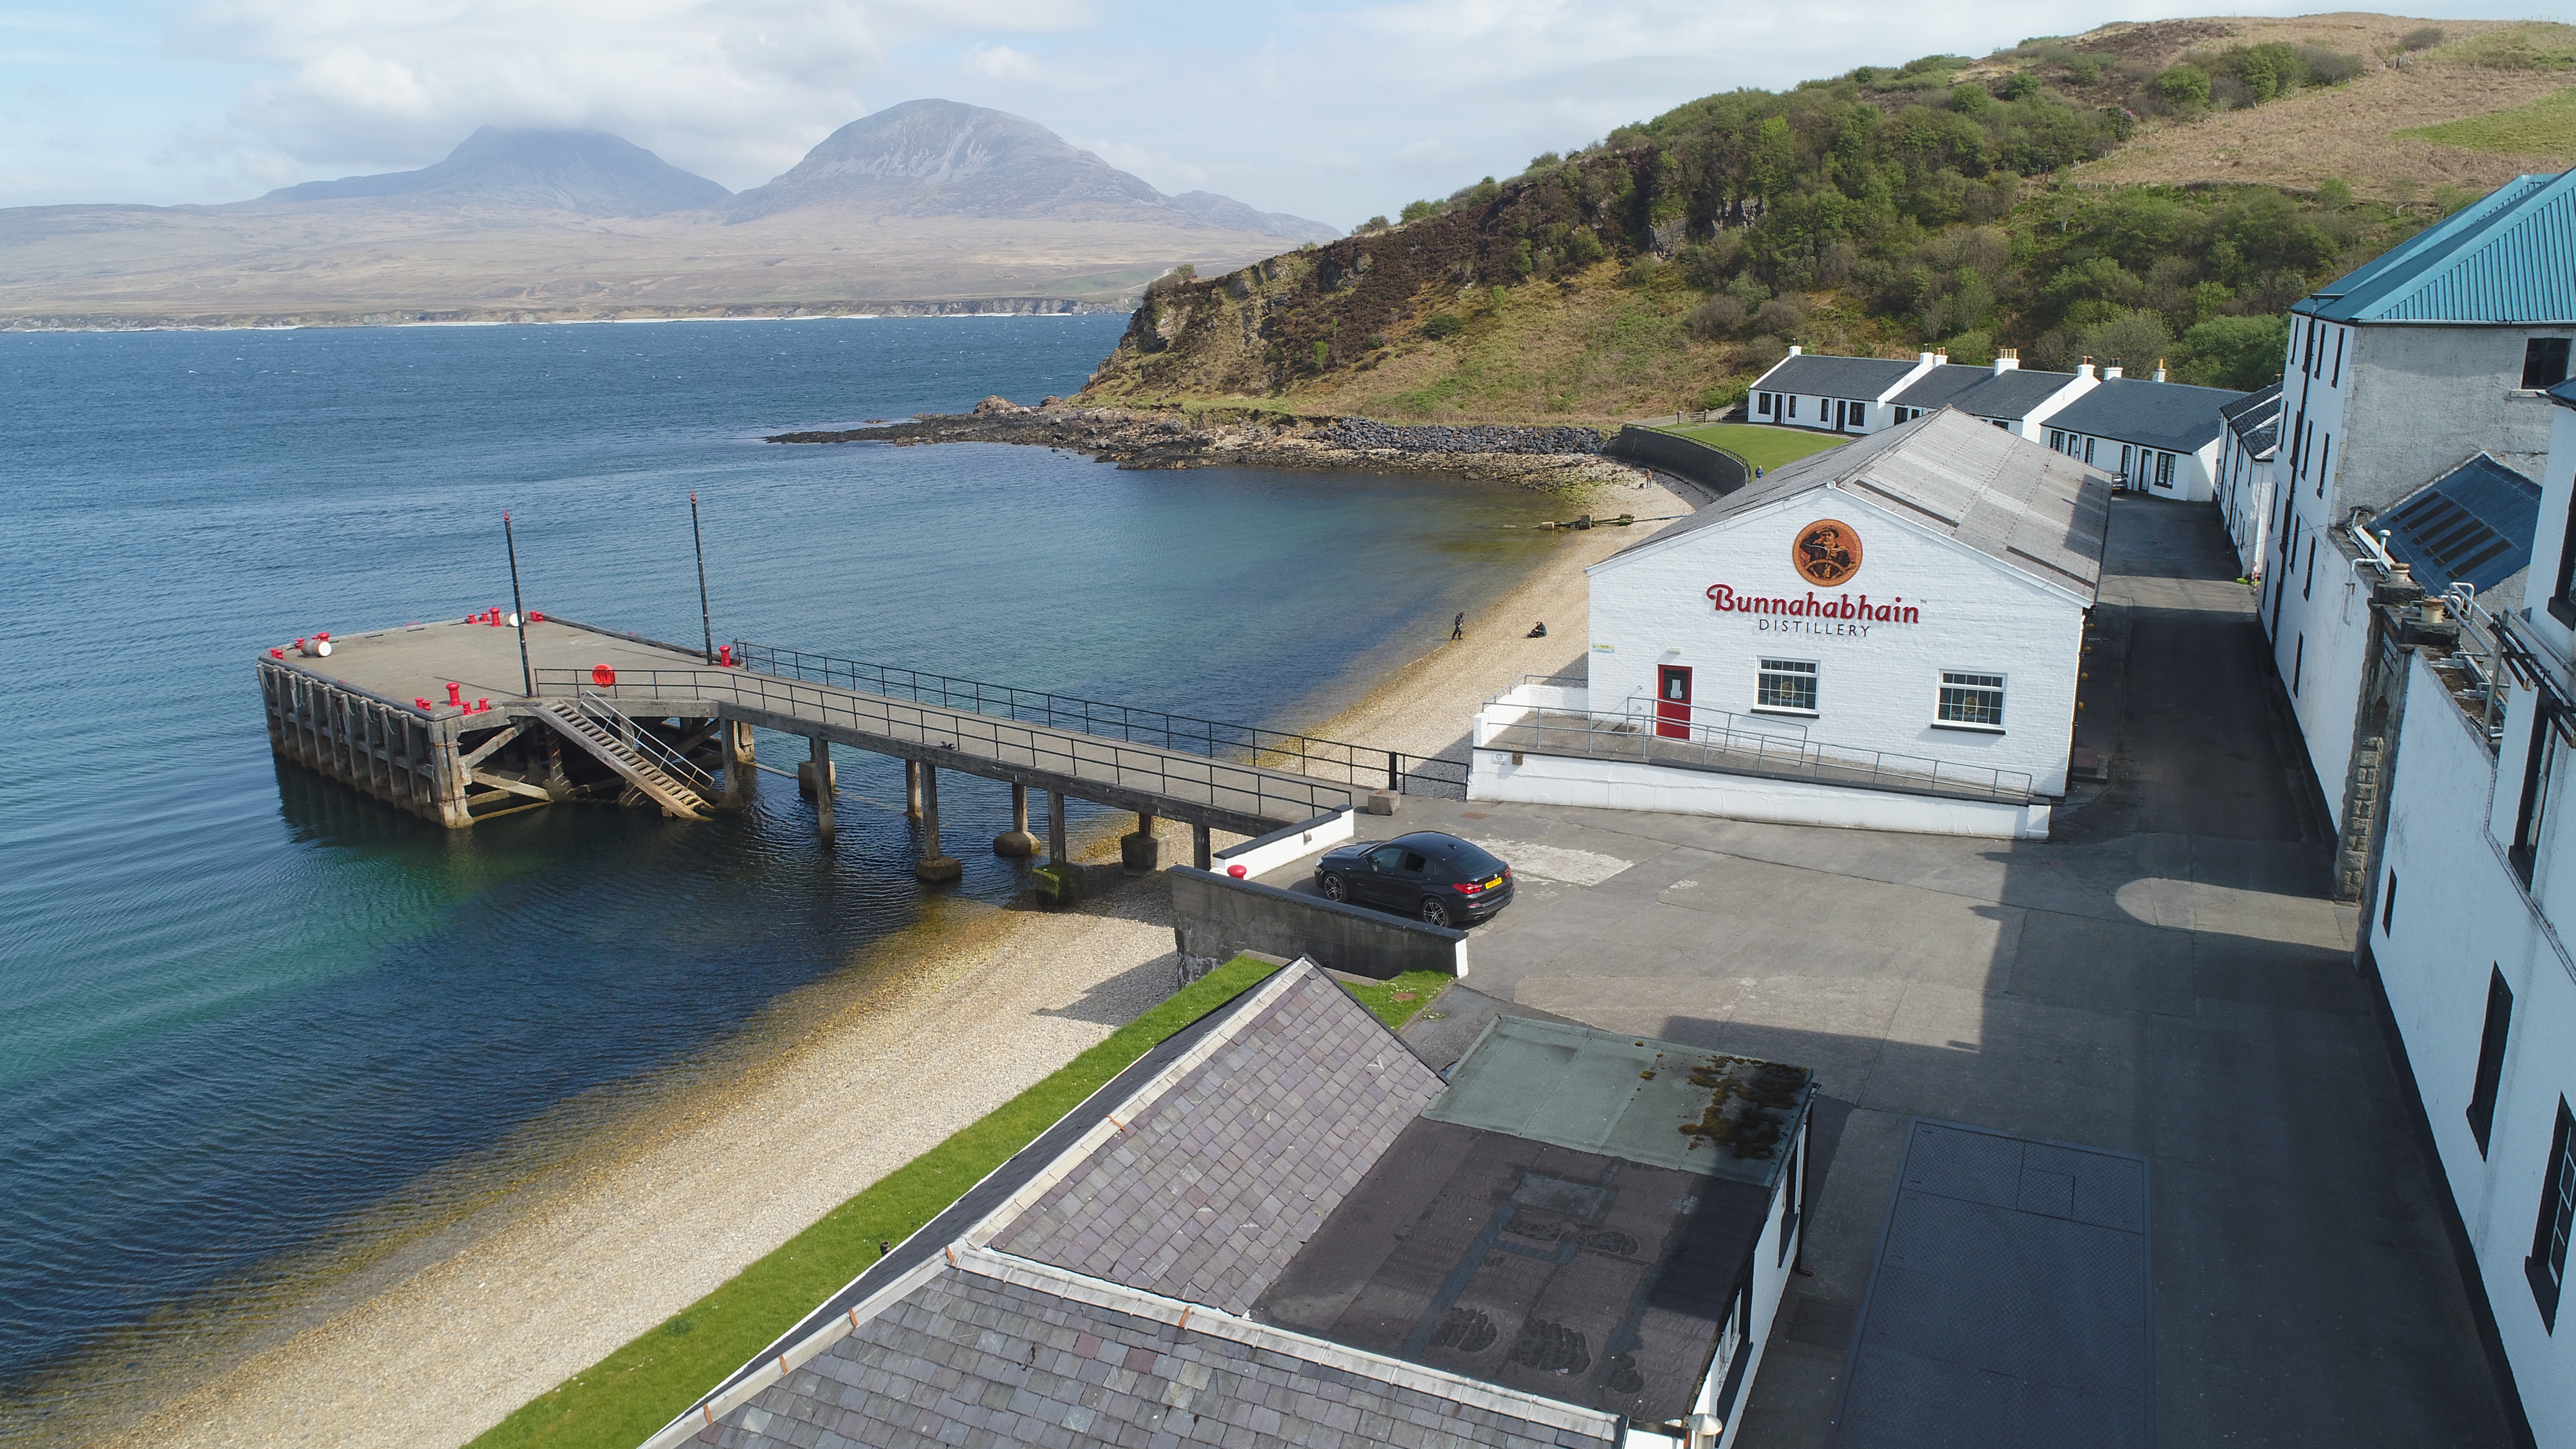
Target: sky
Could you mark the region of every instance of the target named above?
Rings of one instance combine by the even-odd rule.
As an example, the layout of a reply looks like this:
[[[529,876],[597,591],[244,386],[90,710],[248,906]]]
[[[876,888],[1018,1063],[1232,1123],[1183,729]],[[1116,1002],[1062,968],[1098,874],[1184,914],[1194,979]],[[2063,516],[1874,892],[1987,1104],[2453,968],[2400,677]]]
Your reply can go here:
[[[0,0],[0,205],[222,203],[297,181],[427,166],[483,124],[611,131],[737,191],[772,178],[838,126],[898,101],[940,96],[1026,115],[1169,192],[1203,189],[1341,226],[1498,174],[1701,95],[1746,86],[1766,88],[1941,51],[1980,55],[2032,35],[2077,33],[2108,20],[2212,13],[2207,0],[2103,8],[2048,0],[1962,5],[1906,0],[1815,0],[1790,6],[1722,0],[1250,0],[1219,6],[1103,0],[410,0]],[[2479,11],[2438,1],[2408,9],[2435,17]],[[2317,6],[2238,6],[2232,13],[2297,13]]]

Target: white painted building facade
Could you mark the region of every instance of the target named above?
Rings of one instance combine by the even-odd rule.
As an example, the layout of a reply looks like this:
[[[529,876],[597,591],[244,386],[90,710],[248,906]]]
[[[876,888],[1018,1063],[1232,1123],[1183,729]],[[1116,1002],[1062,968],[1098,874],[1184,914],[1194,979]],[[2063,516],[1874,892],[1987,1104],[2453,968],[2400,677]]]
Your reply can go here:
[[[2576,1447],[2576,1297],[2565,1293],[2576,1186],[2576,959],[2567,942],[2576,929],[2576,705],[2576,603],[2568,600],[2567,560],[2576,482],[2576,396],[2558,410],[2542,484],[2537,547],[2520,596],[2495,598],[2509,654],[2492,714],[2475,690],[2476,676],[2432,647],[2408,655],[2384,840],[2373,864],[2360,953],[2382,990],[2461,1231],[2475,1260],[2475,1280],[2537,1444]],[[2491,659],[2499,621],[2489,615],[2464,629],[2461,652]]]
[[[2273,467],[2280,432],[2281,388],[2277,382],[2222,410],[2224,427],[2216,470],[2215,493],[2244,577],[2258,580],[2262,577],[2273,507]]]
[[[1786,467],[1685,522],[1591,567],[1589,681],[1498,699],[1479,720],[1469,795],[1945,833],[2040,837],[2067,781],[2085,617],[2097,589],[2110,481],[2099,472],[1951,410]]]

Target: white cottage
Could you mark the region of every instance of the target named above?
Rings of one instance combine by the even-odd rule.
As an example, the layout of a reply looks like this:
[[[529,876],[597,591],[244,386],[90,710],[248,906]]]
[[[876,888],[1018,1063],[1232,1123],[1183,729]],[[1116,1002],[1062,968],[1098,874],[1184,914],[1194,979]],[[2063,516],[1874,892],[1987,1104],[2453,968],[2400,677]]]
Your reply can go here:
[[[2084,623],[2099,581],[2111,481],[2102,471],[1947,408],[1781,469],[1591,569],[1589,684],[1523,689],[1494,702],[1478,720],[1470,796],[1944,833],[2040,837],[2066,787]]]

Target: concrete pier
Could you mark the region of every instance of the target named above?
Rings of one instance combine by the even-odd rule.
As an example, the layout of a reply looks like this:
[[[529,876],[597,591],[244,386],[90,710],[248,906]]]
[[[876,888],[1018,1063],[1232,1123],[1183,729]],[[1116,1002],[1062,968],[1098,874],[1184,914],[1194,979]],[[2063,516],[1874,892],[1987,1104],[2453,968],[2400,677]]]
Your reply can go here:
[[[927,883],[942,884],[957,881],[962,875],[962,864],[944,853],[940,846],[938,808],[938,782],[936,769],[926,763],[916,763],[921,800],[921,819],[923,855],[915,870],[917,878]]]
[[[1122,838],[1122,865],[1128,875],[1148,874],[1159,866],[1159,843],[1155,834],[1156,818],[1153,814],[1139,812],[1137,831]]]
[[[1011,785],[1012,824],[1010,829],[996,836],[992,846],[997,855],[1013,858],[1027,858],[1035,853],[1036,841],[1029,831],[1028,786],[1016,782]]]
[[[906,803],[905,813],[907,818],[918,821],[923,817],[924,806],[923,763],[916,759],[905,759]]]
[[[810,739],[810,758],[800,766],[799,776],[800,790],[815,801],[819,834],[828,841],[834,833],[834,800],[836,776],[827,741],[818,735]]]

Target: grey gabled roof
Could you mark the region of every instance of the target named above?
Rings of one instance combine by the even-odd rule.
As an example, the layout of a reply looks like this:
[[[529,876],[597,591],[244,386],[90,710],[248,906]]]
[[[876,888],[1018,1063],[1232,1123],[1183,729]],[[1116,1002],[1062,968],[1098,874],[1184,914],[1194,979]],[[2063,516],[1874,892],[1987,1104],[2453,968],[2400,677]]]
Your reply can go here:
[[[2222,408],[2243,398],[2235,391],[2124,377],[2104,380],[2048,420],[2047,427],[2174,452],[2194,452],[2216,439],[2223,425]]]
[[[1919,365],[1912,361],[1809,355],[1799,355],[1784,359],[1755,384],[1761,390],[1867,400],[1875,400]]]
[[[1614,567],[1619,559],[1732,520],[1758,507],[1824,488],[1850,493],[2090,602],[2097,596],[2109,511],[2109,475],[1954,409],[1944,409],[1783,466],[1592,568]]]
[[[2224,406],[2220,410],[2223,421],[2237,436],[2241,446],[2249,456],[2259,457],[2276,448],[2284,409],[2282,383],[2279,379]]]
[[[2074,380],[2075,374],[2013,368],[1997,373],[1990,368],[1948,364],[1938,366],[1890,400],[1894,405],[1934,410],[1947,405],[1980,417],[2019,420]]]

